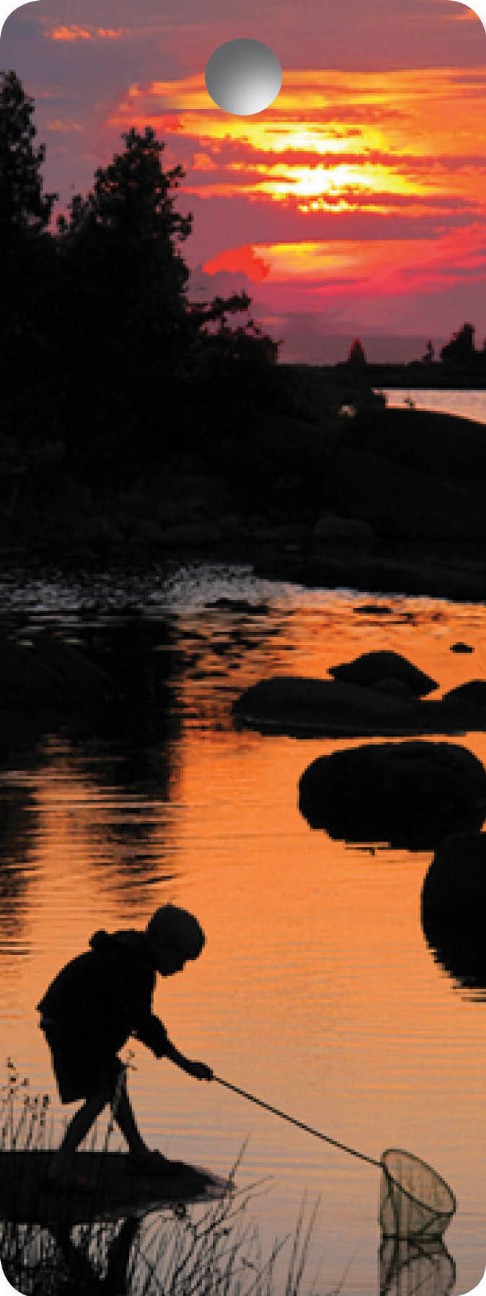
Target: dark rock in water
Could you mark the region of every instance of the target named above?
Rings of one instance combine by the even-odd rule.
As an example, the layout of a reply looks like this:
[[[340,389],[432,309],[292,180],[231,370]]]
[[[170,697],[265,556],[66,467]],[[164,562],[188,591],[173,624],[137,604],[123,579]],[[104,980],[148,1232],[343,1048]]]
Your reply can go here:
[[[354,610],[355,614],[384,615],[382,616],[388,615],[392,612],[392,608],[388,605],[370,603],[368,604],[362,604],[355,607]]]
[[[486,682],[481,680],[473,680],[460,685],[444,694],[441,703],[441,708],[449,717],[460,716],[465,726],[484,728],[486,721]]]
[[[318,735],[345,736],[352,734],[400,734],[420,731],[420,719],[417,713],[419,703],[405,691],[406,696],[393,697],[393,691],[380,693],[376,688],[365,688],[339,681],[287,676],[279,676],[261,681],[245,690],[232,707],[237,719],[249,726],[263,731],[304,736]]]
[[[221,596],[208,604],[208,607],[213,608],[238,612],[242,612],[246,614],[266,616],[270,610],[270,605],[265,603],[255,604],[243,599],[236,599],[225,596]]]
[[[317,759],[304,772],[299,783],[299,808],[311,827],[325,829],[331,838],[357,842],[383,842],[395,847],[417,850],[435,848],[447,835],[462,830],[479,830],[486,815],[486,773],[480,761],[465,748],[453,744],[411,741],[398,744],[390,743],[367,745],[334,753]]]
[[[339,680],[364,686],[372,685],[390,678],[401,680],[417,697],[424,696],[438,687],[438,683],[401,655],[390,651],[377,651],[363,654],[352,661],[329,669],[329,674]]]
[[[370,524],[356,519],[339,516],[326,512],[321,515],[313,530],[313,540],[317,545],[330,543],[358,545],[369,545],[374,537],[373,529]]]
[[[459,654],[459,653],[468,654],[473,653],[474,649],[466,643],[461,641],[458,641],[451,645],[450,651]]]
[[[425,937],[437,961],[463,986],[486,989],[486,833],[461,833],[444,840],[437,849],[423,884],[421,902],[422,925]]]

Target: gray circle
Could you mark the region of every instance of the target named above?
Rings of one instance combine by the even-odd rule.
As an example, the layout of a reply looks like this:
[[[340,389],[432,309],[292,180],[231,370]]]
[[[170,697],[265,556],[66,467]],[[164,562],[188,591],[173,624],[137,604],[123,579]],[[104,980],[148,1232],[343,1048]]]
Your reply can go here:
[[[249,116],[261,112],[272,103],[280,91],[282,80],[282,70],[278,59],[270,48],[261,42],[250,39],[238,38],[225,43],[217,48],[208,62],[205,75],[206,87],[210,96],[219,107],[234,115]]]

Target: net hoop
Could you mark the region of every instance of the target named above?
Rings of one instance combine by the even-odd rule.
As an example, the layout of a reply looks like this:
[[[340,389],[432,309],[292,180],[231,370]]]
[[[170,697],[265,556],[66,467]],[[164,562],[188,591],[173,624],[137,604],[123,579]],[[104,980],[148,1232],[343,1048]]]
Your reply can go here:
[[[435,1169],[423,1160],[402,1149],[391,1148],[384,1151],[381,1156],[382,1176],[380,1211],[380,1222],[383,1237],[410,1239],[441,1239],[456,1210],[456,1199],[449,1185]]]

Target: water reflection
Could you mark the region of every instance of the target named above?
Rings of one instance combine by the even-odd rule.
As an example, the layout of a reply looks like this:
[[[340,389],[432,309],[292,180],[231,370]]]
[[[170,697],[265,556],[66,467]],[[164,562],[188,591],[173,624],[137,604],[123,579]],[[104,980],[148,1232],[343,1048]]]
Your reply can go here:
[[[428,1242],[413,1242],[391,1239],[386,1239],[382,1244],[379,1253],[379,1288],[380,1296],[419,1296],[446,1296],[453,1290],[456,1276],[455,1264],[443,1243],[437,1240]]]
[[[123,1296],[131,1290],[130,1265],[132,1249],[137,1235],[140,1231],[140,1220],[129,1217],[123,1221],[118,1232],[113,1235],[106,1246],[104,1260],[104,1273],[99,1273],[90,1258],[83,1238],[75,1242],[73,1232],[68,1225],[57,1227],[54,1231],[54,1236],[67,1271],[67,1280],[64,1284],[64,1290],[69,1288],[81,1296]]]
[[[95,696],[89,703],[82,692],[60,718],[58,710],[41,709],[27,717],[14,708],[8,711],[0,758],[3,769],[3,787],[0,808],[0,934],[5,941],[22,939],[27,911],[29,890],[37,873],[36,846],[40,837],[62,831],[63,805],[68,816],[71,803],[72,827],[78,839],[84,811],[87,847],[93,864],[116,860],[118,886],[161,878],[159,845],[169,829],[162,812],[178,783],[178,758],[181,721],[174,681],[178,668],[173,627],[167,619],[153,624],[134,614],[122,622],[111,620],[95,634],[86,633],[80,659],[101,667],[115,683],[116,700]],[[52,812],[57,799],[58,825],[52,824]],[[171,871],[169,865],[161,871],[169,878]]]
[[[424,946],[419,919],[420,887],[431,859],[388,848],[367,854],[309,830],[296,807],[297,780],[308,762],[343,745],[333,740],[302,742],[233,731],[230,702],[247,686],[272,673],[325,676],[329,665],[371,649],[403,652],[449,690],[471,675],[471,659],[450,651],[459,639],[474,646],[474,674],[486,674],[486,610],[437,600],[372,597],[351,591],[315,591],[265,584],[244,573],[196,569],[165,579],[104,578],[85,586],[34,586],[26,576],[3,595],[15,601],[17,626],[33,638],[47,622],[115,676],[125,704],[77,708],[34,724],[24,741],[14,727],[2,766],[2,799],[8,811],[1,843],[3,885],[2,1020],[14,1059],[41,1087],[53,1087],[32,1007],[59,966],[81,948],[95,929],[143,925],[152,909],[169,900],[201,913],[208,931],[207,957],[194,977],[188,975],[159,1009],[216,1069],[318,1127],[325,1124],[358,1147],[412,1139],[462,1187],[454,1250],[465,1291],[482,1259],[484,1155],[476,1130],[486,1127],[484,1006],[453,995]],[[248,1133],[251,1137],[241,1182],[273,1176],[272,1194],[259,1204],[258,1217],[266,1238],[291,1233],[303,1193],[322,1194],[325,1226],[323,1289],[335,1288],[352,1253],[365,1257],[352,1292],[377,1294],[373,1198],[351,1165],[333,1167],[314,1148],[278,1135],[269,1120],[181,1081],[139,1049],[133,1083],[142,1124],[151,1145],[227,1174]],[[485,764],[486,735],[465,735],[460,740]]]

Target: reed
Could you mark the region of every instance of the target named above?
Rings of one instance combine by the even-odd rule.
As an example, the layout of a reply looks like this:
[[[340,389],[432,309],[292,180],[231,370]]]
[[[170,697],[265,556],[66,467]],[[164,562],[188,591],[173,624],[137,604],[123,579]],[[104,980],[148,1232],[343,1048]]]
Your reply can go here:
[[[7,1280],[24,1296],[317,1296],[317,1289],[306,1278],[310,1247],[316,1221],[317,1205],[309,1212],[303,1203],[293,1235],[275,1241],[265,1256],[253,1214],[258,1197],[269,1186],[260,1182],[243,1191],[231,1190],[220,1199],[203,1205],[163,1207],[141,1218],[135,1215],[119,1220],[95,1218],[95,1206],[91,1217],[78,1224],[69,1223],[63,1211],[58,1223],[24,1223],[8,1218],[8,1207],[2,1201],[0,1224],[0,1257]],[[48,1094],[32,1094],[28,1080],[21,1078],[11,1059],[7,1061],[7,1080],[0,1090],[0,1152],[52,1151],[55,1144]],[[101,1148],[101,1166],[108,1151],[113,1130],[110,1121]],[[240,1164],[242,1152],[230,1175],[233,1180]]]

